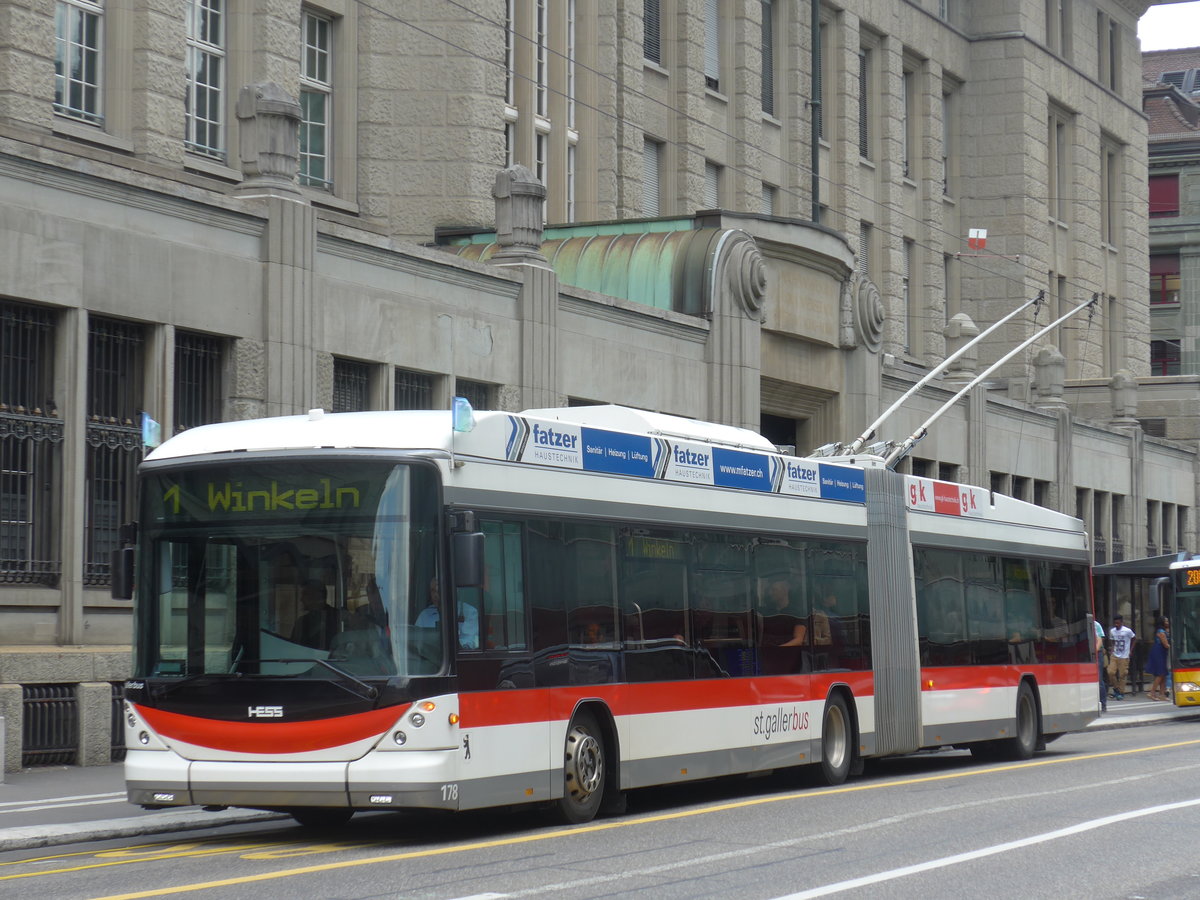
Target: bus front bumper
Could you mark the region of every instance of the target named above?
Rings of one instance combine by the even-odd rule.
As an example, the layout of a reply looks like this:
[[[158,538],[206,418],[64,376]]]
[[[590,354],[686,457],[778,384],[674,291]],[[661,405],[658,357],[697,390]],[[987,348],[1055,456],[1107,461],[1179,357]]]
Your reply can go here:
[[[359,760],[327,762],[190,761],[171,751],[129,749],[124,765],[128,802],[150,808],[198,805],[265,809],[324,808],[382,809],[417,808],[459,809],[458,787],[454,777],[456,750],[427,750],[407,752],[371,753]]]

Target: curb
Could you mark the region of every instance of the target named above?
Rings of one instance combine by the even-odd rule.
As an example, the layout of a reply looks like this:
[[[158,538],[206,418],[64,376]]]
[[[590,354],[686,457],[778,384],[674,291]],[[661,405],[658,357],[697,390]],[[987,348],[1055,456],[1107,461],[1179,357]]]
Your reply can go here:
[[[0,830],[0,851],[38,848],[85,841],[95,841],[169,832],[194,830],[231,825],[275,820],[290,819],[287,814],[250,810],[218,812],[176,812],[138,818],[134,817],[80,823],[37,826]]]
[[[1165,724],[1180,722],[1193,722],[1200,721],[1200,712],[1195,714],[1183,715],[1158,715],[1150,714],[1142,716],[1126,716],[1106,718],[1102,717],[1092,721],[1082,733],[1091,731],[1112,730],[1146,725]]]

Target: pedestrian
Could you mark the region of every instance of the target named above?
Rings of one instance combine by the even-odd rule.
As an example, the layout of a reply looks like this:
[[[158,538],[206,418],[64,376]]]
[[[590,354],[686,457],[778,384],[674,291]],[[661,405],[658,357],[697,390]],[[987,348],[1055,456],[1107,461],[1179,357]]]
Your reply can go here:
[[[1123,623],[1123,615],[1117,614],[1114,618],[1114,623],[1109,633],[1112,644],[1108,669],[1109,681],[1112,688],[1114,699],[1123,700],[1128,673],[1131,651],[1136,638],[1135,633]]]
[[[1164,617],[1160,616],[1155,619],[1155,632],[1145,669],[1153,678],[1148,695],[1150,700],[1167,700],[1165,685],[1168,663],[1169,639],[1167,629],[1167,621]]]
[[[1095,645],[1098,673],[1099,698],[1102,712],[1107,712],[1107,701],[1108,689],[1105,672],[1106,668],[1104,642],[1105,636],[1103,627],[1097,619],[1093,619],[1095,640]]]

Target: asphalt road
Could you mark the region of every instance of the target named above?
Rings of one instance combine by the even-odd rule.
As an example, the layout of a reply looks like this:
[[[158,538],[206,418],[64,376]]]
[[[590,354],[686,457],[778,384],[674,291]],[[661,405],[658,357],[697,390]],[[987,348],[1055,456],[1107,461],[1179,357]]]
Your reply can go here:
[[[555,826],[530,810],[463,814],[365,814],[333,833],[314,833],[276,820],[212,830],[0,853],[0,896],[31,898],[130,898],[188,895],[207,898],[349,898],[652,897],[656,900],[731,896],[756,900],[826,896],[853,898],[956,898],[986,896],[1033,898],[1194,898],[1200,895],[1200,862],[1191,850],[1200,838],[1200,722],[1182,721],[1153,727],[1090,732],[1064,737],[1028,763],[979,764],[965,752],[945,752],[876,762],[861,779],[834,789],[818,786],[810,772],[634,792],[627,815],[574,827]]]

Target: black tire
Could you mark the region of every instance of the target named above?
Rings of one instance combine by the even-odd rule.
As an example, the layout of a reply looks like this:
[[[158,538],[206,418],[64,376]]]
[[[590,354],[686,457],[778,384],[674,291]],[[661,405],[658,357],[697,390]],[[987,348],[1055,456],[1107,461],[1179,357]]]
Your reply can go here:
[[[1027,681],[1022,681],[1019,687],[1016,705],[1014,737],[1001,743],[1002,754],[1007,758],[1019,761],[1031,759],[1040,742],[1040,721],[1036,701],[1032,690]]]
[[[555,806],[559,818],[570,824],[581,824],[592,820],[599,812],[605,791],[606,771],[605,747],[602,734],[595,718],[591,713],[584,711],[574,717],[568,727],[564,751],[564,793]]]
[[[317,829],[331,829],[346,824],[354,814],[354,810],[345,808],[331,808],[310,807],[306,808],[293,808],[288,811],[295,821],[303,827]]]
[[[1036,750],[1044,746],[1040,733],[1040,721],[1036,700],[1028,682],[1022,681],[1019,687],[1015,711],[1015,724],[1014,737],[1005,739],[977,743],[970,745],[972,756],[980,761],[991,762],[1002,760],[1022,761],[1030,759]]]
[[[821,755],[820,765],[823,779],[830,786],[842,785],[850,774],[854,757],[854,729],[845,700],[840,694],[834,694],[828,699],[822,716]]]

